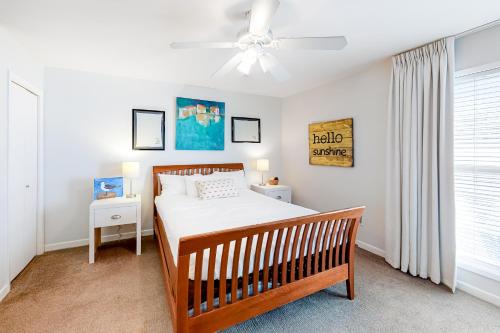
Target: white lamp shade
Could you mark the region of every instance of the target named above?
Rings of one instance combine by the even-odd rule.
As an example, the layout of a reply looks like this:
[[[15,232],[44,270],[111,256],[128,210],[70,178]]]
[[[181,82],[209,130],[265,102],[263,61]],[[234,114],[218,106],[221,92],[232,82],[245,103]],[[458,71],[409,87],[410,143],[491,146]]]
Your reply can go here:
[[[139,178],[140,171],[140,167],[139,162],[123,162],[122,165],[122,171],[123,177],[132,179]]]
[[[256,170],[262,172],[269,171],[269,160],[267,159],[258,159],[256,165]]]

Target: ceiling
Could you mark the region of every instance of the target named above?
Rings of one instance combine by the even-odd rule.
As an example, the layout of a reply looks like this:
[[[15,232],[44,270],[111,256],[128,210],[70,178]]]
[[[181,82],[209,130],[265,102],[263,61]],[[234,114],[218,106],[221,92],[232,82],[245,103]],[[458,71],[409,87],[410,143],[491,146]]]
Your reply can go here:
[[[456,34],[500,18],[500,0],[416,0],[412,1],[392,0],[306,0],[282,0],[271,28],[276,37],[345,35],[350,43],[343,51],[277,51],[273,52],[292,75],[291,79],[281,83],[262,73],[258,66],[254,66],[252,74],[246,77],[235,71],[225,77],[211,78],[211,74],[236,52],[235,50],[171,50],[168,45],[174,41],[235,41],[237,33],[247,25],[243,13],[250,8],[251,1],[229,0],[0,0],[0,25],[32,43],[46,65],[122,76],[204,86],[227,90],[282,97],[319,86],[359,70],[374,62],[405,50],[448,35]]]

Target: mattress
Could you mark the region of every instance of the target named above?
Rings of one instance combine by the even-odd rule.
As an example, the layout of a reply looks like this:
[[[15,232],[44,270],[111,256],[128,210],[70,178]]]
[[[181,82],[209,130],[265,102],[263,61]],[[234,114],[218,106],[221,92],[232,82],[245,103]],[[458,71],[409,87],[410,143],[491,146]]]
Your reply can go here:
[[[204,200],[180,194],[163,194],[155,198],[155,204],[164,226],[175,264],[177,264],[178,246],[180,238],[187,236],[275,221],[290,218],[309,215],[317,213],[313,210],[280,201],[246,189],[240,191],[240,195],[236,197],[208,200]],[[219,279],[220,265],[222,253],[222,244],[217,249],[215,268],[215,279]],[[228,261],[227,278],[231,278],[234,247],[234,242],[231,241]],[[240,258],[237,276],[241,277],[243,272],[243,256],[246,244],[246,238],[241,243]],[[202,275],[203,280],[207,279],[209,252],[208,248],[204,253]],[[253,260],[258,236],[255,236],[252,245],[252,254],[250,258],[249,267],[252,272],[254,265]],[[189,278],[194,280],[195,254],[190,257],[190,267]],[[267,241],[267,234],[264,234],[263,248]],[[263,255],[258,269],[263,269]],[[270,265],[274,257],[271,250]],[[273,245],[277,237],[277,233],[274,234]],[[292,240],[296,230],[291,234]],[[283,241],[280,246],[284,247]],[[280,255],[279,261],[283,260]],[[283,237],[287,236],[285,231]]]

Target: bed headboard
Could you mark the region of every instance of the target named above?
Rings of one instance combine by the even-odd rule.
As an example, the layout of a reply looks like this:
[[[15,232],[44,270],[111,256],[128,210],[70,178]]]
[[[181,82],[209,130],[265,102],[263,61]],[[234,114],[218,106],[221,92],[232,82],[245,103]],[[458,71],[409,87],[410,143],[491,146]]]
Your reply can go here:
[[[227,163],[225,164],[202,164],[180,165],[153,166],[153,196],[155,197],[160,194],[161,190],[158,174],[188,175],[197,174],[201,174],[205,175],[210,174],[216,171],[224,172],[240,170],[244,170],[243,163]]]

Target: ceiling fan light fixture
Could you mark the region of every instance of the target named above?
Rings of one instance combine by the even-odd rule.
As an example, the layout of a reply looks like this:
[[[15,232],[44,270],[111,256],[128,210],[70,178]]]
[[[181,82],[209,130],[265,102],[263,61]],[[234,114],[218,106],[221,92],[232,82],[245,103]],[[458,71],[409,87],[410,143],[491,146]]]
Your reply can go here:
[[[255,62],[247,62],[243,61],[238,65],[237,69],[240,73],[246,76],[248,76],[250,73],[252,67]]]
[[[244,53],[243,58],[240,64],[238,65],[237,70],[241,73],[245,75],[249,75],[251,70],[251,69],[257,60],[259,55],[256,49],[252,47],[247,49]]]
[[[258,59],[261,68],[263,72],[264,73],[268,73],[270,69],[271,69],[273,65],[270,62],[268,58],[267,56],[266,58],[266,54],[264,54]]]

